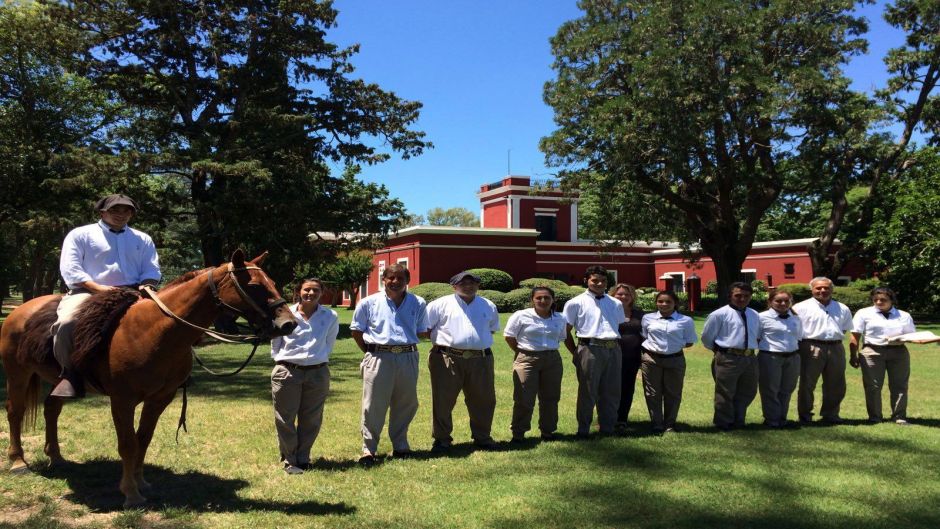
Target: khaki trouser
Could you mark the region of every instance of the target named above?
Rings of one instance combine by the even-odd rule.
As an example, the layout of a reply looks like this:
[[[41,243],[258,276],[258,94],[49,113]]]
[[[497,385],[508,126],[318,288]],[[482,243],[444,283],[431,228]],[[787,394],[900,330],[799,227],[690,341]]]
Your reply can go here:
[[[603,433],[610,433],[614,431],[620,399],[622,369],[621,365],[622,359],[619,346],[611,348],[599,346],[578,345],[574,359],[579,386],[577,395],[576,414],[579,435],[590,433],[595,405],[597,409],[599,430]]]
[[[539,402],[539,428],[542,434],[551,434],[556,431],[558,419],[558,403],[560,399],[563,368],[561,357],[557,350],[536,352],[520,351],[513,362],[514,401],[511,430],[514,437],[520,437],[530,430],[532,417],[537,397]]]
[[[361,431],[363,439],[362,453],[376,454],[387,411],[389,415],[389,435],[395,452],[409,452],[408,432],[409,426],[417,412],[419,406],[417,394],[418,368],[418,352],[403,353],[381,352],[366,352],[359,369],[363,378]]]
[[[53,341],[53,352],[55,358],[64,371],[72,366],[71,358],[73,333],[76,322],[76,316],[81,304],[93,295],[87,292],[76,292],[64,295],[57,308],[57,321],[52,325]]]
[[[676,422],[681,402],[686,364],[684,354],[678,354],[667,356],[654,356],[644,351],[642,355],[642,362],[641,367],[645,397],[649,411],[652,428],[658,430],[674,427]]]
[[[310,462],[310,452],[321,428],[325,401],[329,392],[330,380],[330,369],[326,366],[316,369],[300,369],[276,364],[271,374],[272,392],[278,441],[282,461],[292,465],[302,465]]]
[[[861,368],[868,415],[870,419],[879,420],[883,419],[881,393],[884,385],[885,375],[887,370],[890,397],[891,419],[906,419],[908,395],[908,384],[910,373],[910,355],[905,345],[892,346],[874,346],[866,344],[861,351]]]
[[[796,389],[800,370],[800,354],[794,354],[785,357],[780,355],[767,353],[760,353],[758,357],[759,373],[759,387],[762,409],[765,422],[770,425],[783,425],[786,421],[792,393]]]
[[[822,376],[822,403],[819,414],[825,419],[832,419],[839,418],[840,406],[846,391],[846,384],[845,373],[846,364],[844,347],[842,341],[830,344],[809,340],[802,340],[800,344],[801,368],[798,398],[798,412],[800,421],[808,421],[812,419],[814,403],[814,392],[818,379]]]
[[[756,356],[744,356],[731,353],[715,352],[712,363],[712,372],[715,383],[713,424],[720,427],[734,426],[739,427],[745,424],[747,409],[754,399],[758,390],[758,362]]]
[[[435,347],[430,352],[428,362],[430,374],[432,397],[432,435],[435,440],[448,443],[452,441],[451,434],[453,430],[452,413],[459,395],[462,390],[470,421],[471,436],[476,443],[492,442],[491,430],[496,401],[494,378],[494,365],[492,355],[465,358],[439,353]]]

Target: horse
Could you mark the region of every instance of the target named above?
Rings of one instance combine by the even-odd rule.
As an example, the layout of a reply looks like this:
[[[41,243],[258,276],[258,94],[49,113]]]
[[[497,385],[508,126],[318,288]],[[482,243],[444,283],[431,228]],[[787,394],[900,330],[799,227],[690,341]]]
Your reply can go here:
[[[189,377],[192,366],[191,348],[201,339],[204,330],[225,310],[241,315],[266,336],[288,335],[298,324],[273,282],[260,267],[267,253],[246,262],[244,252],[236,250],[227,264],[187,273],[166,285],[159,293],[158,298],[177,318],[168,316],[153,299],[141,299],[130,305],[98,349],[81,359],[81,371],[94,389],[109,397],[123,473],[118,487],[125,497],[124,508],[140,505],[147,501],[140,491],[152,488],[143,478],[143,463],[159,417],[173,399],[178,389]],[[12,473],[29,472],[21,442],[22,425],[25,417],[35,421],[42,379],[54,384],[61,370],[51,354],[51,334],[49,330],[60,295],[49,295],[30,300],[14,310],[0,328],[0,354],[6,374],[7,404],[10,442],[8,453]],[[46,425],[44,451],[54,465],[63,461],[58,442],[57,420],[63,405],[63,399],[49,395],[44,400],[44,414]],[[143,406],[136,432],[134,426],[135,410],[143,402]]]

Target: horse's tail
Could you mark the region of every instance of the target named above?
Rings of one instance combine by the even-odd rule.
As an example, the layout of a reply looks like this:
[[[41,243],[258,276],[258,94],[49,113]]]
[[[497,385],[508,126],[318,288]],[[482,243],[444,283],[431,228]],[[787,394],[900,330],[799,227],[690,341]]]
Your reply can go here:
[[[38,373],[33,373],[30,377],[24,397],[25,407],[25,419],[23,425],[24,429],[34,430],[36,426],[37,414],[40,399],[41,381]]]

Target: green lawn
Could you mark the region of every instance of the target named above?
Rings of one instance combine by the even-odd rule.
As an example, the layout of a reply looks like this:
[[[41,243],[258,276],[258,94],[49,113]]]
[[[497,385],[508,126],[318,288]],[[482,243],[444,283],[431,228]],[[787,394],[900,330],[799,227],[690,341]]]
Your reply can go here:
[[[181,403],[177,398],[160,422],[147,462],[146,475],[153,485],[149,510],[122,512],[116,443],[106,398],[96,396],[65,407],[61,421],[62,452],[71,463],[52,469],[42,453],[42,423],[24,439],[33,474],[21,476],[0,472],[0,527],[330,527],[485,528],[598,527],[725,528],[742,527],[835,528],[940,527],[940,351],[937,346],[913,346],[910,413],[916,424],[905,429],[892,424],[866,425],[860,374],[850,368],[848,394],[842,411],[849,424],[837,427],[809,427],[793,431],[769,431],[756,426],[738,432],[718,433],[710,427],[713,385],[709,373],[710,355],[700,345],[691,349],[680,421],[688,425],[687,431],[658,438],[647,435],[648,421],[642,395],[638,390],[632,416],[637,421],[627,437],[573,441],[575,383],[572,364],[566,363],[559,441],[479,453],[471,449],[465,408],[460,403],[455,411],[456,450],[446,457],[431,457],[429,376],[424,368],[419,387],[421,407],[411,429],[412,446],[423,454],[412,460],[386,460],[372,469],[358,468],[360,385],[357,369],[360,356],[344,327],[331,363],[333,382],[322,431],[313,452],[322,458],[316,470],[289,477],[279,469],[269,390],[270,359],[265,348],[247,370],[234,378],[218,379],[197,371],[189,395],[189,432],[173,440]],[[497,440],[508,440],[511,403],[511,353],[499,337],[496,348],[498,407],[493,431]],[[249,349],[241,346],[211,346],[201,352],[216,368],[234,367]],[[761,422],[759,402],[752,404],[750,421]],[[340,308],[341,319],[348,324],[350,313]],[[391,450],[384,437],[379,451]]]

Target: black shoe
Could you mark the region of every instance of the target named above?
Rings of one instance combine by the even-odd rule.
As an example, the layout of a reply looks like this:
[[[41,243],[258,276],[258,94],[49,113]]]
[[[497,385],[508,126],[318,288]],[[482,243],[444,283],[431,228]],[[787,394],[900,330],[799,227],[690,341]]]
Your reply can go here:
[[[591,438],[590,433],[586,432],[577,432],[574,437],[578,440],[588,440]]]
[[[50,395],[56,397],[67,399],[79,399],[85,397],[85,391],[83,378],[77,373],[67,369],[63,377],[53,389]]]
[[[398,451],[393,451],[392,458],[397,459],[407,459],[413,457],[413,452],[410,450],[402,450]]]
[[[476,441],[473,443],[475,447],[482,450],[489,451],[497,450],[498,445],[495,441],[491,439]]]
[[[375,456],[371,454],[363,454],[358,460],[358,464],[366,468],[374,466],[375,462]]]
[[[554,433],[542,433],[540,437],[542,441],[552,441],[556,440],[556,437]]]
[[[836,416],[834,417],[825,417],[821,419],[821,422],[828,425],[840,425],[845,423],[845,420],[840,417]]]
[[[435,440],[432,445],[431,452],[434,453],[447,453],[451,448],[451,443],[448,441]]]

